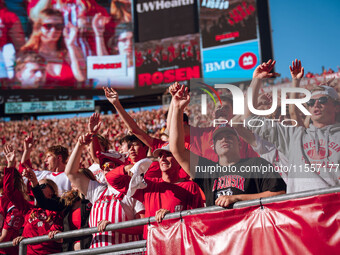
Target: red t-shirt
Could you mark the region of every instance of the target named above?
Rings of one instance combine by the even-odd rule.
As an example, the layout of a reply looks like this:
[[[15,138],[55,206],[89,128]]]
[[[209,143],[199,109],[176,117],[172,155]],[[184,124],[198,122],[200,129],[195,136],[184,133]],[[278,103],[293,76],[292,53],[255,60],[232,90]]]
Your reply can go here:
[[[149,170],[145,173],[145,177],[148,178],[161,178],[162,174],[160,168],[159,162],[157,161],[153,162],[152,162],[148,169]]]
[[[48,72],[46,72],[46,81],[44,87],[45,88],[52,88],[59,87],[72,88],[76,86],[76,84],[77,80],[76,80],[71,67],[69,63],[66,62],[66,60],[63,60],[60,73],[61,74],[53,76]],[[53,64],[53,62],[50,63]]]
[[[10,241],[19,236],[19,231],[22,226],[24,222],[24,217],[21,212],[17,209],[7,197],[3,195],[0,195],[0,231],[2,231],[2,229],[6,229],[8,231],[6,241]],[[17,254],[18,252],[18,247],[12,247],[10,248],[4,249],[0,249],[0,254]]]
[[[190,127],[191,148],[189,149],[194,153],[208,159],[217,162],[219,158],[214,150],[213,138],[213,134],[216,128],[216,127],[199,128],[197,127]],[[252,148],[252,147],[241,138],[240,139],[241,145],[240,150],[240,154],[241,158],[245,158],[260,157]]]
[[[148,186],[144,189],[140,189],[136,191],[133,197],[143,203],[145,207],[145,217],[155,216],[157,210],[162,209],[166,209],[173,213],[175,212],[197,208],[204,207],[204,202],[198,185],[192,181],[186,179],[185,181],[176,183],[169,183],[165,182],[160,178],[144,178]],[[125,174],[123,165],[109,172],[106,176],[107,182],[117,190],[123,193],[127,191],[131,177]],[[144,238],[146,238],[146,231],[144,231]]]

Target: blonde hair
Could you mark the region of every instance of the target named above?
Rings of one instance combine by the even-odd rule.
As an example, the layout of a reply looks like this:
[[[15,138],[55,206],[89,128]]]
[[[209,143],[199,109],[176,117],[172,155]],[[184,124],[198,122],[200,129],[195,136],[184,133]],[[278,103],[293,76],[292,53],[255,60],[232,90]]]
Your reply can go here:
[[[129,23],[132,19],[131,12],[131,2],[127,1],[128,0],[112,0],[111,3],[110,10],[110,14],[119,22],[117,23],[125,22]]]
[[[34,22],[33,29],[33,31],[30,37],[24,46],[22,46],[20,50],[23,51],[34,51],[38,52],[41,44],[41,27],[44,19],[52,16],[56,16],[61,18],[61,19],[63,23],[63,14],[58,10],[50,8],[46,8],[40,12],[38,19]],[[64,38],[62,33],[57,43],[57,51],[61,51],[62,53],[66,53],[66,46],[64,42]]]
[[[80,196],[78,192],[74,190],[69,190],[71,191],[68,191],[64,193],[63,194],[61,198],[64,202],[66,206],[71,206],[77,201],[80,199]]]

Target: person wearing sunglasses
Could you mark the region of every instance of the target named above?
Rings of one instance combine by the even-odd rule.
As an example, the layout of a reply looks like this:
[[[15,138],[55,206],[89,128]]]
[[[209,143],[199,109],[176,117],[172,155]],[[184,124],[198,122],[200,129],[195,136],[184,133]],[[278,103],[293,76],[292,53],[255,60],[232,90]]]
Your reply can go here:
[[[339,170],[340,154],[340,124],[336,120],[337,115],[340,113],[339,96],[335,89],[327,85],[323,84],[311,90],[311,98],[307,103],[307,109],[310,113],[311,122],[308,127],[299,126],[295,127],[287,127],[278,122],[267,121],[263,116],[252,116],[249,114],[245,116],[247,124],[250,120],[253,126],[247,126],[251,131],[274,145],[282,153],[288,158],[288,164],[292,170],[287,172],[287,193],[290,193],[329,187],[340,185],[340,174]],[[266,62],[257,68],[254,72],[258,72],[259,81],[269,73]],[[259,93],[262,83],[254,81],[253,94]],[[301,79],[302,77],[294,77],[297,79]]]
[[[321,104],[325,104],[327,103],[329,98],[326,96],[321,97],[316,99],[311,99],[306,103],[309,107],[313,107],[315,104],[315,102],[319,102]]]
[[[32,51],[38,52],[41,55],[47,60],[46,73],[46,80],[45,87],[75,87],[77,82],[83,82],[85,79],[84,66],[85,68],[85,60],[80,49],[76,47],[77,33],[77,28],[71,24],[69,24],[65,27],[62,13],[58,10],[46,8],[40,13],[39,18],[35,20],[33,27],[33,31],[29,39],[21,49],[21,52]]]

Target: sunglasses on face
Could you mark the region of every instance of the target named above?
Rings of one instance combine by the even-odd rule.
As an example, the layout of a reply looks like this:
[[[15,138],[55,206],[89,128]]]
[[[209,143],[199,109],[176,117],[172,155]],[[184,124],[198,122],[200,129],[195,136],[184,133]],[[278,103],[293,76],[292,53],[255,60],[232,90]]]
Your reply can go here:
[[[319,101],[320,104],[326,104],[328,100],[328,97],[321,97],[317,99],[310,99],[306,104],[309,106],[314,106],[315,102],[318,101]]]
[[[44,23],[46,24],[42,24],[42,28],[43,27],[47,30],[51,30],[54,26],[55,30],[59,30],[59,31],[63,29],[64,27],[65,26],[61,23]]]

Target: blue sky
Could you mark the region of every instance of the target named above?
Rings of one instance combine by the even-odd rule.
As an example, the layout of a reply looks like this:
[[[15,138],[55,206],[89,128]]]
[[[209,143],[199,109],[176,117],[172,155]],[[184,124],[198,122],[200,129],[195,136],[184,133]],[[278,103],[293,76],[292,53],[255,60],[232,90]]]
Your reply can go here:
[[[281,73],[282,77],[290,77],[289,66],[295,58],[300,58],[305,69],[305,73],[309,71],[316,73],[321,73],[321,65],[327,69],[331,68],[336,71],[338,66],[340,66],[340,0],[269,0],[271,24],[272,28],[272,36],[274,52],[274,57],[277,62],[276,67],[276,71]]]

